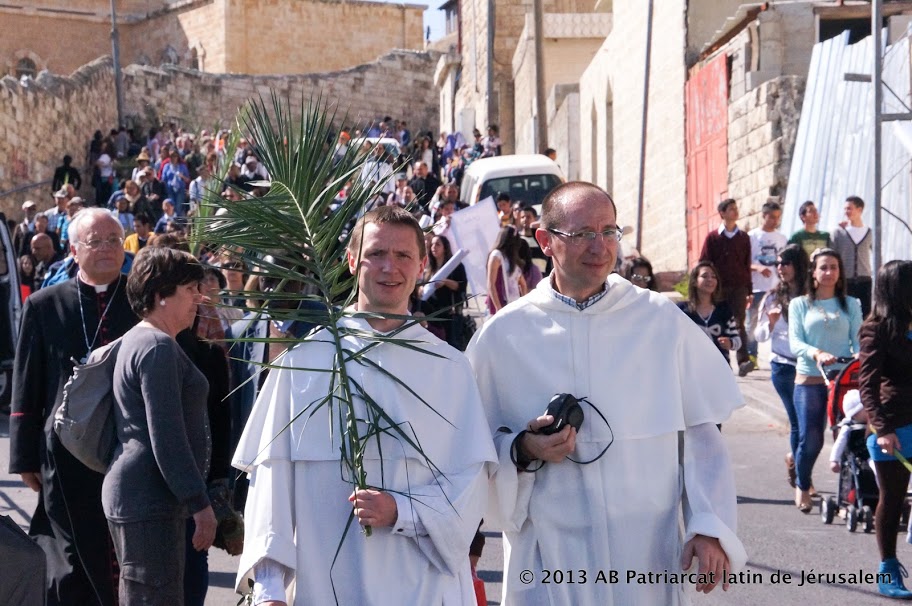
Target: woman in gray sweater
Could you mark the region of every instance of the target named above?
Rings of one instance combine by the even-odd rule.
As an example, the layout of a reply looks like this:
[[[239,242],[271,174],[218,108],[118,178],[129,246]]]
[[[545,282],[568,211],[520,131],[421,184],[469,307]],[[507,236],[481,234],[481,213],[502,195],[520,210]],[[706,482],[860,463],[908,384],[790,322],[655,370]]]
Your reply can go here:
[[[196,527],[192,546],[203,551],[213,543],[217,522],[208,499],[205,482],[211,451],[207,414],[208,382],[174,340],[177,333],[192,325],[200,299],[199,286],[204,271],[192,255],[176,250],[146,247],[136,257],[127,282],[127,294],[132,308],[143,320],[123,336],[114,372],[115,415],[118,443],[103,485],[102,502],[121,569],[119,590],[120,606],[135,604],[183,605],[186,518],[192,514]]]

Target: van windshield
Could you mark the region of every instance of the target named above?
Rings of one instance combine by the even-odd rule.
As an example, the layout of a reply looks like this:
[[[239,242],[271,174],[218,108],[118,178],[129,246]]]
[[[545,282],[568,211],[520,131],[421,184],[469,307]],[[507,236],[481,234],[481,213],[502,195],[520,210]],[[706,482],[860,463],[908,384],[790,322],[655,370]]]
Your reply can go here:
[[[560,178],[552,174],[540,174],[538,175],[522,175],[497,178],[486,181],[480,189],[478,200],[483,200],[489,196],[496,198],[499,193],[508,193],[512,202],[518,201],[526,205],[537,205],[541,204],[545,196],[554,188],[560,184]]]

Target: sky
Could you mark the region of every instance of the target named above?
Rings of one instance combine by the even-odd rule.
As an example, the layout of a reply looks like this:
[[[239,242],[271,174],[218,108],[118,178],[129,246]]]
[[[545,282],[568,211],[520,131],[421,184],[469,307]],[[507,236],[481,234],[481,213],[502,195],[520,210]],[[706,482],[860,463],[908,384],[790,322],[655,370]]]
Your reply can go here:
[[[443,36],[445,32],[445,16],[443,11],[438,10],[439,6],[446,0],[408,0],[404,3],[409,4],[427,5],[428,9],[424,13],[424,28],[431,27],[431,40],[435,40]],[[381,2],[393,4],[402,4],[402,0],[377,0]]]

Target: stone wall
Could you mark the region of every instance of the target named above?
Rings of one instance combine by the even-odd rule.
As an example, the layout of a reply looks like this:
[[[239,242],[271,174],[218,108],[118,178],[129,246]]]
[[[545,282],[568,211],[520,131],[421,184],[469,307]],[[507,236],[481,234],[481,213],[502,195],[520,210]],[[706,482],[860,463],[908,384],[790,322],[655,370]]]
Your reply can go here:
[[[423,4],[389,4],[369,1],[349,2],[337,0],[225,0],[227,4],[225,24],[227,28],[227,72],[246,74],[287,74],[334,71],[366,63],[395,48],[419,50],[423,48]],[[264,38],[270,41],[264,45]]]
[[[729,106],[729,195],[738,200],[744,227],[753,228],[761,223],[760,208],[770,198],[779,198],[784,202],[805,87],[805,78],[798,76],[783,76],[765,82],[741,97],[732,101]]]
[[[433,75],[437,57],[428,53],[409,51],[394,51],[371,63],[342,71],[313,74],[274,76],[233,75],[204,73],[174,66],[152,67],[132,65],[124,69],[125,113],[143,116],[155,116],[162,120],[175,120],[191,128],[212,128],[217,125],[226,126],[232,123],[239,107],[249,98],[275,90],[282,96],[290,95],[294,103],[320,93],[326,101],[337,103],[340,114],[348,114],[350,123],[360,123],[388,115],[393,117],[406,119],[412,132],[435,130],[438,124],[438,94],[433,85]]]
[[[133,65],[124,68],[125,112],[148,124],[151,118],[172,121],[191,129],[231,126],[239,108],[248,99],[273,89],[297,102],[303,97],[322,94],[325,100],[338,103],[340,115],[348,112],[350,124],[388,115],[407,120],[413,133],[438,127],[438,94],[433,84],[433,71],[438,57],[426,52],[394,51],[369,64],[345,70],[320,74],[281,76],[217,75],[171,66],[161,68]],[[117,123],[113,70],[111,58],[103,58],[79,69],[71,77],[58,76],[45,72],[25,86],[9,76],[0,81],[0,159],[0,192],[51,178],[63,155],[70,154],[76,167],[84,169],[87,143],[96,129],[106,130]],[[19,218],[21,202],[33,198],[42,209],[50,206],[50,185],[42,188],[0,198],[0,209],[10,217]]]
[[[28,80],[26,87],[8,76],[0,80],[0,159],[0,191],[52,178],[54,169],[66,153],[73,156],[73,166],[84,167],[87,145],[93,131],[116,123],[116,103],[112,92],[114,88],[112,62],[107,58],[98,60],[79,69],[69,77],[42,73],[37,80]],[[27,199],[35,200],[41,210],[51,208],[51,185],[0,198],[0,208],[8,218],[19,218],[21,214],[21,203]],[[86,183],[82,188],[83,192],[91,187]]]
[[[13,75],[17,61],[25,56],[31,58],[39,71],[47,69],[55,73],[68,75],[96,58],[111,54],[110,25],[100,21],[92,21],[65,15],[42,15],[4,12],[0,10],[3,32],[0,36],[0,76]]]
[[[201,70],[219,73],[288,74],[334,71],[366,63],[395,48],[419,50],[423,48],[423,5],[341,0],[182,0],[173,2],[131,1],[119,2],[118,16],[122,66],[134,63],[157,65],[168,62],[191,68],[195,57]],[[17,61],[25,55],[33,59],[39,69],[68,74],[96,58],[111,53],[109,1],[105,0],[46,0],[40,4],[32,0],[15,0],[0,6],[3,34],[0,38],[0,74],[12,74]]]
[[[738,200],[743,227],[753,228],[761,222],[761,207],[769,198],[784,200],[807,74],[815,37],[813,2],[774,3],[719,50],[728,56],[730,65],[728,147],[729,195]]]

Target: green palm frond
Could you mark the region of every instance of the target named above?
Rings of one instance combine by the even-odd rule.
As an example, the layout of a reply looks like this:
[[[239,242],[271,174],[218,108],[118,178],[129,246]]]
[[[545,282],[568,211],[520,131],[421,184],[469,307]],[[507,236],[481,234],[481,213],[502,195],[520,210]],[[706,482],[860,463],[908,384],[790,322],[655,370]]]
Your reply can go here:
[[[329,390],[298,412],[285,429],[302,416],[329,407],[330,433],[340,439],[340,463],[348,480],[359,490],[370,486],[362,461],[369,442],[379,446],[382,436],[392,436],[404,447],[412,448],[437,477],[444,477],[439,468],[426,457],[413,431],[393,421],[382,407],[350,374],[350,369],[361,368],[376,372],[403,388],[425,406],[434,408],[398,377],[368,358],[369,351],[381,345],[394,345],[436,357],[443,357],[422,348],[419,342],[400,337],[399,333],[419,321],[412,317],[356,312],[350,308],[356,295],[346,259],[348,230],[373,198],[382,191],[385,182],[362,184],[358,178],[367,156],[359,149],[350,148],[340,157],[334,158],[335,127],[346,120],[319,98],[301,102],[299,108],[274,93],[269,97],[251,101],[239,114],[231,142],[243,136],[252,143],[252,152],[262,163],[270,175],[269,190],[263,197],[245,197],[236,201],[223,201],[217,194],[207,195],[193,225],[198,241],[232,256],[274,285],[270,292],[239,292],[241,299],[261,302],[272,320],[299,322],[325,329],[318,338],[303,343],[330,344],[334,358],[326,368],[291,369],[329,374]],[[401,328],[384,336],[339,325],[344,317],[399,319],[405,321]],[[349,182],[353,182],[343,203],[336,204],[337,193]],[[240,339],[236,341],[263,341],[293,345],[293,339]],[[288,293],[282,288],[289,283],[303,286]],[[227,165],[220,172],[218,182],[225,182]],[[355,340],[368,345],[353,350]],[[351,518],[343,533],[343,542],[351,524]],[[264,370],[276,367],[263,363]]]

